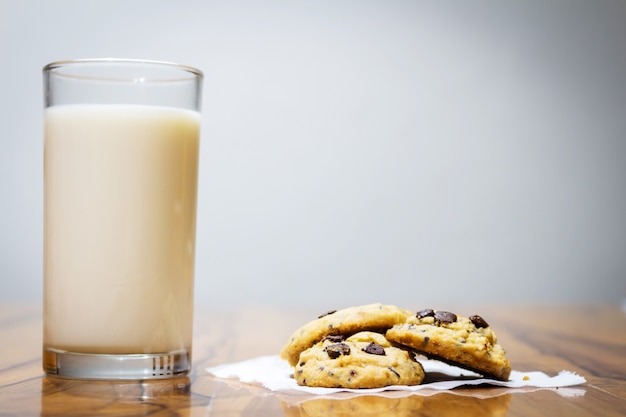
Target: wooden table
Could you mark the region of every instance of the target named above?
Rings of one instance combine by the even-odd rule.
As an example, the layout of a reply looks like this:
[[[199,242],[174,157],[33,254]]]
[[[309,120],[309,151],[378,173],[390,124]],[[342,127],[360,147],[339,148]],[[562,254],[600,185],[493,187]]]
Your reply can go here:
[[[261,388],[215,379],[206,372],[206,367],[277,353],[293,331],[320,312],[252,309],[234,312],[197,311],[195,320],[194,369],[189,377],[159,382],[88,382],[45,377],[41,370],[41,311],[39,307],[20,305],[0,305],[0,416],[144,416],[311,416],[320,415],[389,416],[621,416],[626,416],[626,314],[617,306],[514,306],[447,309],[463,315],[478,313],[488,320],[496,332],[514,368],[521,371],[539,370],[553,375],[564,369],[584,375],[588,382],[573,389],[527,389],[513,393],[505,388],[484,387],[456,389],[452,392],[394,398],[359,397],[339,400],[302,399],[269,393]]]

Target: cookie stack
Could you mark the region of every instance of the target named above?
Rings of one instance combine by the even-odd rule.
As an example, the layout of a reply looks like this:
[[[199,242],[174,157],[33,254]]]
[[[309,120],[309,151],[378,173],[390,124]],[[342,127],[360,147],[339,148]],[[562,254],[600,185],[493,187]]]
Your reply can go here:
[[[419,353],[500,380],[508,380],[511,368],[505,354],[489,324],[480,316],[463,317],[449,312],[429,309],[415,313],[395,306],[376,303],[330,312],[306,324],[295,332],[281,352],[281,357],[294,367],[294,377],[300,385],[317,387],[374,388],[396,385],[417,385],[423,381],[425,374],[415,355]]]

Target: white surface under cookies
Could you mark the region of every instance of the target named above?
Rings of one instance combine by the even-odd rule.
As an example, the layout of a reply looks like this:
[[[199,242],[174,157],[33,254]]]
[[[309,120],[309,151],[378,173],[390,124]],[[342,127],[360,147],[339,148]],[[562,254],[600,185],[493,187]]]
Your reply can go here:
[[[395,391],[421,392],[425,394],[427,390],[446,391],[463,386],[487,384],[500,387],[515,388],[531,387],[542,388],[563,388],[582,384],[586,382],[585,378],[572,372],[562,370],[559,374],[551,376],[539,371],[512,371],[510,381],[500,381],[484,378],[476,374],[433,360],[419,360],[427,374],[435,374],[442,375],[444,379],[433,382],[425,381],[422,385],[410,386],[391,386],[383,388],[367,389],[320,388],[299,386],[292,377],[293,370],[286,361],[281,359],[276,355],[270,355],[253,358],[245,361],[215,366],[207,369],[208,373],[219,378],[230,379],[239,383],[259,385],[273,392],[289,393],[294,395],[301,394],[327,395],[342,392],[347,392],[363,394],[372,394]],[[571,392],[560,390],[561,395],[576,395],[575,390]]]

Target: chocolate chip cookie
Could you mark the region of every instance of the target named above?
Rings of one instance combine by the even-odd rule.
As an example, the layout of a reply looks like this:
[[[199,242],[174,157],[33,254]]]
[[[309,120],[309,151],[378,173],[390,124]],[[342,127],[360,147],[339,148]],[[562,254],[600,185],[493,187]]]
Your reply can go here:
[[[487,322],[480,316],[463,317],[446,311],[428,309],[421,311],[407,319],[406,323],[396,325],[386,332],[386,338],[390,341],[413,349],[426,355],[498,380],[508,380],[511,370],[511,366],[505,355],[505,351],[497,342],[497,337]]]
[[[288,361],[290,365],[295,366],[299,360],[300,353],[317,343],[327,336],[342,336],[346,337],[361,331],[375,331],[383,333],[394,325],[405,322],[413,313],[395,306],[377,303],[361,306],[351,307],[337,311],[331,312],[311,321],[293,333],[288,342],[281,352],[281,358]]]
[[[327,337],[299,355],[299,363],[295,366],[294,377],[300,385],[316,387],[353,388],[376,388],[394,385],[416,385],[421,383],[424,377],[424,372],[420,363],[415,360],[413,353],[405,349],[394,347],[389,342],[382,334],[374,332],[359,332],[341,341],[336,337]]]

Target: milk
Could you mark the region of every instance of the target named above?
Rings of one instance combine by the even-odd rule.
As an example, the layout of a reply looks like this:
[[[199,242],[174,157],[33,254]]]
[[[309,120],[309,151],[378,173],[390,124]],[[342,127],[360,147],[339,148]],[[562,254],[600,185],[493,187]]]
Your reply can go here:
[[[44,172],[44,288],[44,347],[83,353],[156,353],[183,350],[191,352],[197,179],[200,117],[198,113],[180,109],[133,105],[67,105],[47,108],[45,113]]]

